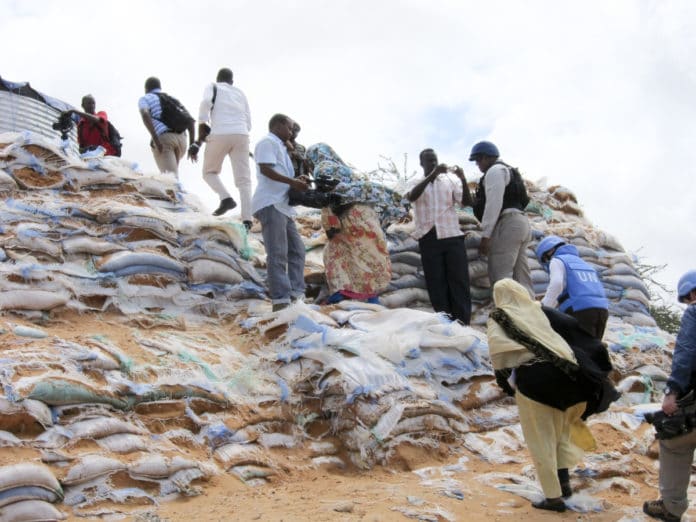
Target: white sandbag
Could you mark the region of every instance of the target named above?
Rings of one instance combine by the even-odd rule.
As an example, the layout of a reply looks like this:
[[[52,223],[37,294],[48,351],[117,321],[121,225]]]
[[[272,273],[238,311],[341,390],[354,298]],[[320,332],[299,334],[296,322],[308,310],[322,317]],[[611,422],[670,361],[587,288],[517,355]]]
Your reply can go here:
[[[488,270],[487,263],[479,259],[472,260],[468,264],[469,278],[472,280],[480,278],[488,275]]]
[[[405,307],[411,303],[418,301],[422,302],[429,303],[429,295],[427,290],[419,288],[406,288],[379,295],[380,303],[390,308],[400,308]]]
[[[262,452],[256,444],[233,444],[224,445],[216,449],[214,453],[215,458],[223,464],[226,470],[235,466],[244,465],[253,465],[268,466],[270,461],[269,457]]]
[[[20,463],[0,468],[0,491],[4,491],[23,486],[31,486],[46,489],[54,492],[62,498],[62,489],[58,481],[49,468],[41,464],[29,463]]]
[[[64,514],[48,502],[37,500],[25,500],[4,506],[0,512],[0,522],[49,522],[63,520],[67,518]]]
[[[63,240],[63,251],[67,254],[80,254],[103,255],[118,251],[125,250],[124,246],[112,242],[89,236],[73,236]]]
[[[9,290],[0,292],[0,309],[5,310],[51,310],[57,307],[66,305],[69,300],[69,295],[63,292],[56,292],[32,289],[24,290]]]
[[[127,454],[139,451],[150,451],[151,448],[144,436],[127,433],[117,433],[117,434],[106,436],[96,440],[97,444],[101,447],[113,453]]]
[[[189,271],[189,280],[191,284],[214,283],[219,283],[236,284],[242,282],[244,279],[238,272],[227,265],[219,262],[203,259],[191,261]]]
[[[420,268],[411,264],[399,262],[392,262],[392,273],[401,275],[416,274]]]
[[[170,458],[160,454],[156,454],[147,456],[128,466],[128,472],[131,477],[137,479],[145,479],[154,480],[167,478],[179,471],[186,469],[199,468],[196,462],[177,456]]]
[[[121,251],[103,257],[94,264],[100,272],[114,272],[125,269],[131,266],[152,266],[162,268],[174,272],[183,273],[187,270],[185,264],[170,257],[152,252],[143,251],[139,252],[127,251]]]
[[[71,424],[67,427],[74,436],[73,441],[77,442],[81,439],[97,439],[108,436],[121,433],[140,434],[147,433],[144,429],[138,427],[130,423],[114,417],[110,417],[102,416],[75,422]]]
[[[104,476],[113,474],[113,473],[127,469],[127,466],[119,460],[98,455],[84,455],[80,462],[72,467],[61,482],[65,485],[70,486],[80,484]]]

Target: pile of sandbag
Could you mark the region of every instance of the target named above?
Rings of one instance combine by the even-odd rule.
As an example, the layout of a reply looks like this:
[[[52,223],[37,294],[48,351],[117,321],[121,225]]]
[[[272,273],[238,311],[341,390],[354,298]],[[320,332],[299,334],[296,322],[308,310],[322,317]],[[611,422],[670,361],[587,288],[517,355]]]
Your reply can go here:
[[[181,190],[174,175],[140,174],[134,165],[115,157],[79,157],[67,155],[50,141],[30,133],[5,133],[0,136],[0,191],[2,195],[0,238],[0,310],[45,311],[60,307],[83,311],[117,310],[127,314],[151,312],[175,315],[190,314],[224,316],[236,311],[234,298],[263,294],[263,279],[254,266],[253,250],[242,227],[202,214]]]

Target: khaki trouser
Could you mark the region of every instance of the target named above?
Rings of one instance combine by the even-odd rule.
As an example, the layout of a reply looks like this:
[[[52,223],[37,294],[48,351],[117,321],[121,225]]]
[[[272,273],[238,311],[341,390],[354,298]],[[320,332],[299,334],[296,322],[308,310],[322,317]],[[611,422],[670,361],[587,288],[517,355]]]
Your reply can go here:
[[[502,214],[499,218],[493,230],[490,240],[488,259],[488,271],[491,287],[499,280],[506,278],[513,279],[529,290],[531,296],[534,297],[534,293],[530,270],[528,265],[526,252],[531,238],[531,228],[526,214],[513,212]]]
[[[179,133],[167,132],[159,135],[159,140],[163,148],[161,152],[155,147],[154,143],[151,143],[151,147],[152,153],[158,168],[161,173],[168,172],[172,172],[178,175],[178,167],[179,161],[183,158],[187,151],[186,132]]]
[[[251,221],[251,201],[252,187],[249,160],[249,136],[241,134],[216,134],[207,136],[203,165],[203,176],[211,174],[219,175],[222,169],[222,165],[225,157],[229,157],[231,163],[235,185],[239,191],[241,207],[241,216],[243,221]],[[212,189],[223,199],[228,196],[209,183]]]
[[[540,484],[546,498],[557,498],[561,496],[561,488],[557,473],[559,469],[574,467],[582,458],[583,450],[594,450],[594,439],[581,418],[586,406],[585,402],[576,404],[563,411],[544,405],[525,396],[517,390],[514,397],[518,406],[520,423],[526,443],[533,460]]]
[[[696,430],[672,439],[660,440],[659,448],[659,477],[660,495],[668,511],[680,518],[688,507],[687,490],[690,482],[692,465],[696,446]]]

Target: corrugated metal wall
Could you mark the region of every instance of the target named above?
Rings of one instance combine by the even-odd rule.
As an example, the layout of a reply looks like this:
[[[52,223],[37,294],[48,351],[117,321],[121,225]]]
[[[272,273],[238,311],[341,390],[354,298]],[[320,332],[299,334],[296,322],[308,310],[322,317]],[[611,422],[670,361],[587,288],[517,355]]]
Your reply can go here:
[[[37,100],[5,91],[0,91],[0,132],[15,132],[30,131],[52,139],[60,139],[60,133],[52,128],[52,124],[56,122],[60,114],[58,110]],[[78,154],[77,135],[74,125],[69,134],[71,149],[74,153]]]

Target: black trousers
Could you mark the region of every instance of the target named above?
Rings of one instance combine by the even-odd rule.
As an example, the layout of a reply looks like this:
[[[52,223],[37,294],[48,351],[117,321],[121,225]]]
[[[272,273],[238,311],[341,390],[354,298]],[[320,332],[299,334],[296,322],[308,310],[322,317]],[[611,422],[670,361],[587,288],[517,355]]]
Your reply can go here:
[[[468,265],[464,236],[441,239],[437,239],[435,228],[433,228],[419,240],[419,247],[426,284],[432,306],[435,311],[447,313],[452,319],[456,319],[467,325],[471,322],[471,302]]]
[[[571,309],[565,312],[577,319],[583,329],[597,339],[602,340],[605,330],[608,317],[608,310],[599,308],[591,308],[582,310],[576,312]]]

